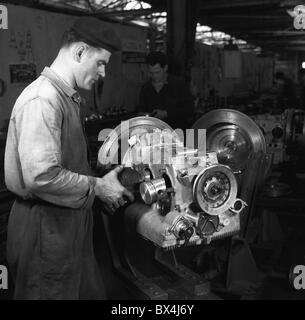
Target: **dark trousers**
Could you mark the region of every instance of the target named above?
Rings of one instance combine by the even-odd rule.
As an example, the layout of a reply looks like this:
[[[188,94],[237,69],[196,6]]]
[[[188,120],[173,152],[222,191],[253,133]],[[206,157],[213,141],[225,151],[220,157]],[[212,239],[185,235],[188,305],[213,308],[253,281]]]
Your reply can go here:
[[[15,284],[14,299],[55,299],[59,300],[92,299],[106,299],[104,286],[94,255],[92,233],[93,222],[92,211],[60,207],[41,201],[17,199],[13,206],[9,217],[7,247],[7,259]]]

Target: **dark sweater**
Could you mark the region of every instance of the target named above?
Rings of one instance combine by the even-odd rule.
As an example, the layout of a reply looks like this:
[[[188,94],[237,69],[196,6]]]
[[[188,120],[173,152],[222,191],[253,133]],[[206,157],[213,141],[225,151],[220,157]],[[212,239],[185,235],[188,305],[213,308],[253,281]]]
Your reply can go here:
[[[150,81],[146,82],[142,87],[140,92],[139,103],[140,107],[138,112],[151,112],[155,109],[167,110],[167,116],[166,122],[175,129],[178,128],[190,128],[192,124],[193,109],[193,99],[188,88],[183,80],[175,76],[169,75],[166,83],[158,93]]]

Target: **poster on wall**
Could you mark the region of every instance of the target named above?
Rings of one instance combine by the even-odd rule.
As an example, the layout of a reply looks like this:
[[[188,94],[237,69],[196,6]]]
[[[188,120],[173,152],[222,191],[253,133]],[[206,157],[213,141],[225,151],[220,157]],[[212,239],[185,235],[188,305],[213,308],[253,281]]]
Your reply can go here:
[[[122,62],[124,63],[128,63],[145,64],[146,60],[145,42],[143,41],[138,40],[134,39],[124,39],[122,42]]]
[[[125,52],[134,52],[145,53],[146,49],[145,44],[146,44],[144,40],[143,42],[143,39],[138,40],[136,39],[123,39],[122,42],[122,51]]]
[[[140,63],[145,64],[146,60],[146,56],[145,53],[137,52],[122,52],[122,62],[125,63]]]
[[[30,83],[36,79],[36,65],[34,64],[11,64],[9,65],[10,77],[10,83],[13,84],[26,84]]]

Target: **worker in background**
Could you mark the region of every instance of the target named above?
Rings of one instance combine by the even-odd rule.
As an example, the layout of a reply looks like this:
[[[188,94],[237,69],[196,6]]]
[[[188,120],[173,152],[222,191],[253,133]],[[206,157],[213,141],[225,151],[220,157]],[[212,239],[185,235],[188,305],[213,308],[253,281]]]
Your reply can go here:
[[[279,107],[283,110],[284,110],[288,108],[296,108],[297,106],[297,95],[296,84],[281,71],[277,71],[274,76],[274,81],[276,86],[276,90]]]
[[[150,80],[144,84],[141,89],[139,99],[139,110],[140,114],[149,114],[150,116],[158,118],[166,122],[174,128],[186,128],[191,126],[194,107],[193,104],[193,98],[185,82],[181,79],[168,73],[168,62],[166,56],[161,52],[154,51],[148,54],[146,61]]]
[[[5,154],[5,181],[8,189],[16,194],[17,198],[11,210],[8,226],[7,259],[15,284],[14,299],[105,299],[106,295],[103,282],[96,263],[93,250],[92,227],[93,219],[91,207],[96,196],[113,210],[123,205],[127,199],[133,202],[133,195],[119,183],[118,174],[123,168],[118,167],[101,178],[94,177],[91,173],[87,159],[87,146],[80,119],[80,97],[77,88],[90,90],[100,77],[105,77],[105,67],[112,53],[120,49],[120,40],[112,29],[106,29],[100,20],[92,18],[79,18],[65,35],[57,57],[49,67],[45,67],[40,76],[23,91],[15,103],[10,119]]]

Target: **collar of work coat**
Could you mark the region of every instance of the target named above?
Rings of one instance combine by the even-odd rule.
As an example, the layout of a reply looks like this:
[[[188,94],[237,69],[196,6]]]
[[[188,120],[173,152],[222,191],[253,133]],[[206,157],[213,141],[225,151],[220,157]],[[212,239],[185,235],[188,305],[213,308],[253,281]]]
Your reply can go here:
[[[67,96],[72,98],[74,102],[76,102],[79,106],[81,102],[81,97],[79,93],[73,88],[55,72],[55,71],[48,67],[45,67],[41,74],[42,75],[46,77],[57,87],[64,92]]]

